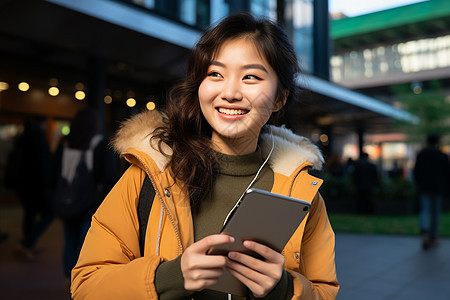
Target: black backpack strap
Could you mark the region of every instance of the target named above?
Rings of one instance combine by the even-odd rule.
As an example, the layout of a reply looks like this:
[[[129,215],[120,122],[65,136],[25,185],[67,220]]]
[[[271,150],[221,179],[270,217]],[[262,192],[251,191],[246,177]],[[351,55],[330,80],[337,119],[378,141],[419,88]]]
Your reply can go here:
[[[139,233],[139,242],[141,257],[145,256],[144,255],[145,237],[149,215],[153,202],[156,193],[148,175],[146,175],[140,192],[138,206]]]

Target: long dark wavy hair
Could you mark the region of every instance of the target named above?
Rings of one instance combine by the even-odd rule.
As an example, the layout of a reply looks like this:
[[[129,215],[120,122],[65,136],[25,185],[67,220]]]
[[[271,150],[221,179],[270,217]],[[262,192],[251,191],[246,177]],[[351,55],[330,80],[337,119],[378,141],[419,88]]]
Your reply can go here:
[[[269,20],[261,18],[256,18],[247,13],[240,13],[226,18],[217,25],[205,32],[191,53],[184,81],[172,88],[168,96],[163,126],[156,129],[154,137],[159,139],[160,151],[162,142],[172,147],[173,152],[168,166],[176,181],[182,183],[188,190],[192,207],[195,212],[202,197],[208,193],[213,185],[218,173],[218,166],[215,154],[211,147],[211,141],[212,129],[203,116],[199,103],[198,90],[201,83],[207,75],[207,71],[211,62],[224,42],[231,39],[242,38],[252,41],[276,73],[278,77],[277,95],[275,101],[284,101],[287,89],[289,93],[286,103],[292,102],[297,97],[297,86],[295,80],[296,75],[300,72],[296,55],[294,50],[283,30],[275,23]]]

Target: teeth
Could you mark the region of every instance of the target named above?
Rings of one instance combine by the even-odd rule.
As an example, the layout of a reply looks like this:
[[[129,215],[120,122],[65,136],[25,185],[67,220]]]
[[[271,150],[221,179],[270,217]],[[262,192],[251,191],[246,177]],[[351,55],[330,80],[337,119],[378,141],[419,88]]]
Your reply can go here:
[[[242,115],[246,113],[247,111],[244,110],[234,109],[218,108],[219,112],[224,114],[231,115]]]

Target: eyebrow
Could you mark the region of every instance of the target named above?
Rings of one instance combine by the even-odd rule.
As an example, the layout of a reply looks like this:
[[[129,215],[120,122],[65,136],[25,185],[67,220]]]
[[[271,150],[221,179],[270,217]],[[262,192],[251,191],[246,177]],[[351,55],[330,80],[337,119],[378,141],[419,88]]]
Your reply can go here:
[[[259,64],[247,64],[242,67],[242,69],[259,69],[267,73],[269,72],[267,70],[263,65]],[[226,66],[222,63],[218,61],[212,61],[210,65],[213,65],[221,67],[225,67]]]
[[[267,73],[268,73],[268,72],[264,66],[260,64],[247,64],[249,65],[244,65],[243,68],[246,69],[259,69]]]

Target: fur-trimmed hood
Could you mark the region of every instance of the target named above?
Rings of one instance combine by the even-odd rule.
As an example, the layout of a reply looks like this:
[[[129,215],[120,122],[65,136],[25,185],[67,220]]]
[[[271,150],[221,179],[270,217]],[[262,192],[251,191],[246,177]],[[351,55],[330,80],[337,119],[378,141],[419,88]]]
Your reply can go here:
[[[324,164],[324,159],[317,146],[312,143],[308,138],[297,135],[287,128],[283,127],[270,126],[270,131],[262,134],[260,147],[264,156],[268,155],[272,146],[272,137],[273,135],[274,149],[268,163],[274,172],[288,176],[298,168],[303,163],[308,162],[312,164],[314,169],[320,170]],[[160,113],[156,111],[145,111],[131,118],[124,122],[111,142],[116,152],[121,153],[131,148],[147,153],[155,160],[161,170],[167,165],[169,158],[158,151],[156,145],[151,145],[150,140],[151,134],[155,128],[162,124],[162,117]],[[166,154],[172,153],[168,147],[164,150]]]

